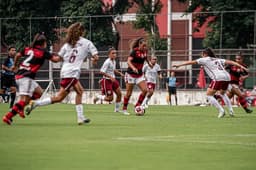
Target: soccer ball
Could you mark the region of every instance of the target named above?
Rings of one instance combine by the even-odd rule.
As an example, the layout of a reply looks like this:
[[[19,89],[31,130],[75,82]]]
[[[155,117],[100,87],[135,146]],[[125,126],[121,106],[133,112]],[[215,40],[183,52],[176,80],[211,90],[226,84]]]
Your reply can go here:
[[[143,116],[145,112],[144,107],[142,106],[136,106],[135,108],[135,112],[137,116]]]

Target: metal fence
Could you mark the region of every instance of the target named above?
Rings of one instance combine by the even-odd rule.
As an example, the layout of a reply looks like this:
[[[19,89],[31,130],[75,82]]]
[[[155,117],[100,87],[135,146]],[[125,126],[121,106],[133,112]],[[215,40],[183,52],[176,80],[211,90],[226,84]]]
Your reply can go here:
[[[52,32],[55,36],[56,39],[52,41],[54,53],[58,51],[63,43],[62,42],[66,27],[71,23],[78,21],[84,23],[87,30],[87,38],[93,41],[99,50],[100,60],[97,66],[93,67],[89,61],[85,61],[82,69],[81,82],[86,89],[92,90],[99,89],[99,81],[101,77],[99,73],[99,69],[107,56],[106,50],[108,46],[112,46],[114,44],[108,44],[102,45],[100,40],[96,39],[97,28],[95,28],[96,23],[101,22],[102,18],[109,18],[110,21],[114,20],[115,27],[112,28],[113,33],[118,32],[119,36],[118,51],[118,64],[121,70],[125,71],[127,66],[126,61],[129,51],[129,40],[142,36],[148,38],[148,33],[142,30],[137,30],[133,28],[132,23],[136,18],[136,15],[131,14],[127,14],[124,16],[88,16],[66,17],[52,17],[18,18],[0,18],[0,37],[6,36],[5,38],[11,37],[15,40],[26,40],[25,44],[29,44],[32,40],[35,33],[41,31],[41,26],[46,24],[50,26],[54,25],[54,29]],[[171,64],[187,60],[199,58],[199,54],[202,49],[202,45],[196,45],[192,30],[193,18],[197,15],[201,15],[206,14],[197,12],[185,15],[178,13],[172,13],[171,19],[172,29],[169,35],[165,32],[160,35],[162,38],[171,40],[170,48],[163,50],[156,49],[156,43],[157,35],[153,34],[153,43],[150,48],[149,54],[154,53],[158,58],[158,62],[163,70],[163,76],[166,77],[171,69]],[[242,52],[245,57],[245,63],[249,66],[250,72],[250,77],[246,80],[245,85],[246,88],[252,88],[256,83],[256,22],[254,22],[251,26],[254,39],[254,44],[248,44],[247,48],[233,49],[223,49],[223,36],[227,30],[223,30],[223,24],[225,24],[226,15],[231,15],[242,14],[256,21],[256,16],[256,11],[220,11],[220,12],[211,13],[221,18],[221,24],[219,30],[219,47],[214,49],[217,55],[223,58],[230,59],[234,59],[235,54],[238,52]],[[199,66],[192,66],[180,70],[176,70],[176,74],[179,84],[179,88],[187,89],[188,88],[197,88],[196,83],[199,70]],[[52,64],[46,63],[44,65],[38,74],[37,79],[46,80],[39,83],[45,88],[52,78],[58,89],[60,64]],[[1,64],[6,56],[6,48],[3,43],[0,47],[0,62]],[[154,17],[154,22],[160,27],[162,23],[167,27],[168,22],[166,21],[158,22],[157,18],[162,16],[168,18],[167,14]],[[159,89],[165,89],[165,78],[158,80],[157,87]],[[17,32],[22,26],[26,30],[22,38]],[[14,27],[10,29],[6,29],[6,23],[13,23]],[[175,27],[175,21],[186,21],[185,23]],[[118,76],[122,88],[125,88],[124,81]],[[179,30],[184,30],[184,32],[180,34]],[[180,42],[181,46],[174,46]],[[148,16],[152,14],[144,14]],[[156,28],[152,28],[152,30],[156,30]],[[209,80],[207,77],[207,81],[209,84]]]

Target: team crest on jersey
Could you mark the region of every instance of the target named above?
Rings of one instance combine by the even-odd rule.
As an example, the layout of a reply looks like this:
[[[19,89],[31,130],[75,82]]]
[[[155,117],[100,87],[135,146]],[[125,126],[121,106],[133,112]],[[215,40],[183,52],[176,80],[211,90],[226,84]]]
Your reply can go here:
[[[111,94],[111,90],[108,90],[107,93],[108,94],[110,95]]]

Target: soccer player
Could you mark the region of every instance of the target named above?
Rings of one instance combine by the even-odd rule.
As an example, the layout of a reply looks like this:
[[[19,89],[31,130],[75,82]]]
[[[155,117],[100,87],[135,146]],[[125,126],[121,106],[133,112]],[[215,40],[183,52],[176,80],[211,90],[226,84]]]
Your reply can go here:
[[[1,87],[2,91],[1,93],[2,95],[6,95],[7,92],[10,91],[10,96],[11,100],[10,103],[10,107],[11,109],[15,101],[16,95],[17,88],[16,90],[15,74],[13,70],[12,71],[14,64],[14,58],[16,54],[16,48],[12,46],[8,48],[8,56],[2,65],[1,83]],[[7,95],[7,97],[6,101],[9,101],[9,95]],[[5,99],[5,97],[2,98]]]
[[[131,42],[131,52],[127,60],[128,68],[127,72],[125,73],[126,93],[124,97],[123,106],[123,112],[126,116],[127,115],[131,114],[127,112],[127,109],[130,97],[131,97],[134,85],[135,84],[138,86],[141,91],[137,102],[135,106],[140,106],[142,103],[147,93],[147,87],[145,79],[143,75],[142,69],[145,61],[147,61],[150,66],[151,66],[147,59],[147,46],[146,42],[144,38],[139,38]]]
[[[166,87],[168,91],[169,96],[168,94],[170,106],[172,105],[171,99],[171,95],[174,95],[175,97],[175,102],[177,106],[177,93],[176,86],[177,80],[176,82],[175,72],[172,71],[171,74],[171,76],[167,78],[166,83]]]
[[[92,42],[82,37],[85,31],[84,27],[81,23],[77,22],[69,26],[65,41],[65,43],[60,50],[58,54],[62,58],[63,62],[61,70],[61,76],[60,89],[57,95],[49,98],[46,98],[42,100],[32,101],[29,105],[26,110],[28,115],[34,108],[38,106],[42,106],[56,103],[62,101],[70,92],[71,88],[75,89],[76,95],[75,102],[76,106],[77,118],[77,123],[80,125],[84,123],[89,123],[90,119],[86,118],[83,113],[82,97],[83,93],[83,88],[79,80],[81,69],[82,64],[87,56],[88,58],[89,52],[92,56],[91,60],[95,65],[99,57],[98,56],[98,52],[96,48]]]
[[[110,102],[113,100],[113,90],[116,95],[115,110],[113,111],[118,112],[119,112],[120,105],[121,99],[122,93],[121,95],[121,90],[119,84],[119,83],[115,78],[115,73],[120,75],[120,76],[124,77],[123,73],[117,70],[116,67],[116,62],[115,60],[117,56],[117,52],[116,52],[115,48],[111,47],[113,48],[109,48],[108,53],[108,59],[106,59],[101,68],[100,71],[103,76],[103,77],[100,81],[101,88],[102,92],[102,95],[99,95],[94,98],[94,105],[99,99],[104,100]]]
[[[207,97],[208,101],[218,109],[219,113],[218,118],[220,118],[224,117],[225,113],[224,109],[214,97],[214,94],[218,91],[220,91],[220,94],[223,99],[225,103],[228,107],[230,116],[234,116],[234,112],[232,108],[231,102],[227,95],[226,96],[226,91],[228,87],[230,79],[230,77],[229,73],[225,70],[224,65],[227,64],[234,65],[244,70],[249,71],[245,67],[233,61],[229,60],[222,59],[216,58],[214,53],[213,52],[210,48],[206,48],[202,53],[202,57],[196,60],[184,62],[184,63],[172,66],[177,68],[181,66],[197,64],[203,65],[206,72],[211,79],[212,80],[207,90]]]
[[[239,67],[235,66],[229,66],[225,68],[229,71],[231,79],[228,89],[227,94],[229,98],[231,98],[235,95],[239,96],[238,97],[238,100],[240,104],[246,112],[246,113],[250,113],[254,112],[252,110],[248,108],[248,104],[246,100],[245,96],[241,91],[239,87],[240,82],[242,84],[245,79],[249,76],[248,72],[244,70]],[[247,68],[247,67],[243,62],[243,57],[241,53],[237,54],[239,55],[236,55],[235,61],[241,65],[242,65]]]
[[[161,72],[161,68],[160,67],[158,63],[157,65],[157,57],[153,56],[152,56],[150,60],[151,66],[148,64],[146,64],[144,65],[142,70],[145,76],[147,83],[148,92],[147,95],[144,100],[142,104],[145,108],[148,108],[148,103],[150,100],[154,92],[156,85],[157,77],[162,78]]]
[[[28,104],[31,98],[32,99],[36,99],[40,97],[41,97],[43,91],[39,84],[34,80],[39,69],[43,64],[46,59],[50,60],[54,62],[58,62],[62,59],[58,56],[50,54],[46,49],[47,45],[47,41],[45,35],[41,34],[37,33],[39,34],[36,34],[32,43],[30,47],[25,47],[24,50],[16,54],[14,61],[14,65],[13,70],[15,70],[18,65],[18,61],[20,57],[25,57],[25,59],[19,66],[18,71],[15,76],[18,87],[20,97],[18,101],[7,114],[3,116],[2,120],[6,123],[10,125],[12,125],[11,124],[13,120],[12,119],[17,113],[19,114],[21,118],[25,118],[24,111],[24,106]]]

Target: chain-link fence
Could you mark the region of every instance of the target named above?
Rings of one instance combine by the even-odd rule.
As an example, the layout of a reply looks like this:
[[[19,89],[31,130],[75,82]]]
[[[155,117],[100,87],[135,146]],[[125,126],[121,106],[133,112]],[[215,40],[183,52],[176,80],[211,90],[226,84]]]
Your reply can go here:
[[[1,45],[0,48],[1,56],[0,60],[1,64],[7,55],[7,46],[10,45],[20,46],[22,44],[30,44],[35,33],[41,31],[46,32],[46,36],[52,40],[48,43],[53,46],[53,51],[57,53],[63,43],[63,39],[65,35],[66,29],[70,24],[78,21],[83,23],[86,29],[86,38],[90,39],[95,44],[99,51],[100,60],[97,66],[93,66],[88,60],[84,62],[82,69],[81,82],[85,88],[90,90],[99,89],[99,81],[102,77],[99,72],[101,66],[107,56],[107,47],[112,46],[118,47],[118,66],[125,73],[127,66],[126,60],[129,54],[129,46],[130,40],[142,36],[149,40],[149,56],[152,53],[158,57],[158,62],[163,70],[163,77],[167,76],[171,69],[171,64],[198,58],[203,46],[204,35],[198,36],[193,31],[195,21],[192,21],[199,15],[205,15],[205,13],[193,13],[185,15],[178,13],[172,13],[171,22],[161,19],[161,17],[168,19],[167,15],[159,15],[154,17],[152,29],[148,32],[142,29],[135,29],[133,23],[136,19],[136,15],[132,14],[128,14],[121,16],[88,16],[66,17],[56,17],[18,18],[0,18]],[[245,58],[245,64],[247,64],[250,70],[250,76],[245,82],[245,88],[252,88],[256,83],[256,11],[230,11],[228,12],[217,12],[211,13],[213,17],[218,17],[221,22],[217,30],[218,40],[218,46],[213,49],[219,57],[229,59],[233,59],[238,52],[242,52]],[[237,15],[242,15],[255,22],[250,23],[250,30],[245,30],[245,34],[249,31],[253,38],[253,42],[245,47],[237,49],[229,48],[223,45],[225,42],[225,36],[228,31],[223,26],[227,20]],[[179,88],[197,88],[197,78],[199,71],[199,66],[191,66],[176,71],[176,75],[179,83]],[[40,83],[45,89],[49,79],[53,79],[58,89],[59,75],[61,64],[54,64],[49,68],[49,63],[45,63],[37,76],[37,79],[46,80]],[[160,79],[157,84],[157,89],[165,89],[165,79]],[[122,88],[125,88],[124,81],[118,76]],[[167,24],[171,24],[171,32],[167,33]],[[109,23],[105,26],[103,30],[100,26],[100,23]],[[149,16],[150,14],[140,15],[143,16]],[[22,29],[24,34],[19,34]],[[208,77],[206,82],[210,83]],[[11,45],[7,42],[13,42]]]

